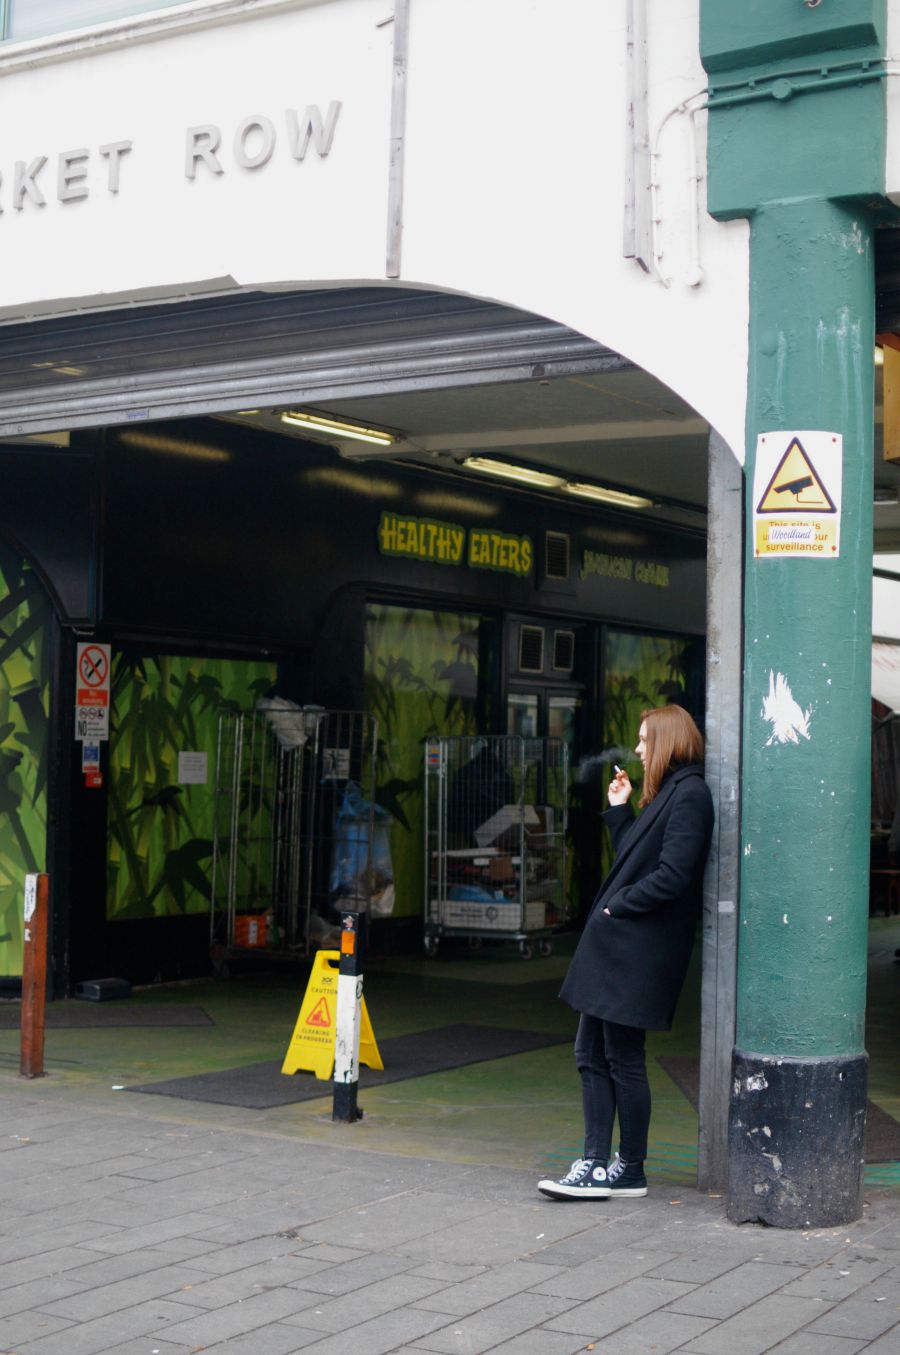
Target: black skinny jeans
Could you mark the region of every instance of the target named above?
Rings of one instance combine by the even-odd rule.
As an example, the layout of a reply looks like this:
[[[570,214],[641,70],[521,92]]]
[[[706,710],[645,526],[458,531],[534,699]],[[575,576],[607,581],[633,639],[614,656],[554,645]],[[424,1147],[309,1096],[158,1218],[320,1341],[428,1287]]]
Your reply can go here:
[[[647,1139],[651,1108],[651,1100],[644,1055],[645,1033],[643,1029],[621,1025],[582,1014],[575,1042],[575,1057],[582,1084],[585,1127],[584,1157],[607,1162],[610,1158],[614,1117],[618,1114],[620,1139],[619,1154],[625,1162],[643,1162],[647,1155]]]

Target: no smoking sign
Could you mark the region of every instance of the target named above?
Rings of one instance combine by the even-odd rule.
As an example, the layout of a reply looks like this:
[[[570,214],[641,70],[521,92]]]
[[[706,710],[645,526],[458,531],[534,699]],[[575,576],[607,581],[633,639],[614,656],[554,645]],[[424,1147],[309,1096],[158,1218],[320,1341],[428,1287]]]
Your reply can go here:
[[[111,649],[109,645],[92,642],[78,643],[76,671],[76,739],[108,739],[108,723],[111,658]]]
[[[109,669],[109,647],[95,644],[79,646],[79,676],[80,682],[90,689],[99,689],[108,685]]]

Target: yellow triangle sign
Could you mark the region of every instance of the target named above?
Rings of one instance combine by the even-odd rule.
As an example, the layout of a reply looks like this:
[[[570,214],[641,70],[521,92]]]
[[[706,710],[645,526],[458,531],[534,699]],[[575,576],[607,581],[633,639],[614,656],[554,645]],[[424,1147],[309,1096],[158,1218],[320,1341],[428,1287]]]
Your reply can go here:
[[[756,508],[757,514],[789,514],[836,513],[835,505],[808,455],[799,440],[795,437],[791,441],[784,455],[779,462]]]
[[[320,950],[316,954],[300,1011],[281,1071],[289,1075],[302,1071],[313,1072],[318,1080],[329,1080],[333,1075],[335,1040],[335,1019],[337,1008],[337,982],[340,958],[340,952]],[[359,1064],[383,1071],[384,1065],[378,1049],[364,997],[361,1006]]]
[[[317,1027],[325,1029],[331,1027],[332,1023],[330,1010],[328,1004],[327,998],[323,996],[318,1001],[307,1018],[305,1024],[309,1026]]]

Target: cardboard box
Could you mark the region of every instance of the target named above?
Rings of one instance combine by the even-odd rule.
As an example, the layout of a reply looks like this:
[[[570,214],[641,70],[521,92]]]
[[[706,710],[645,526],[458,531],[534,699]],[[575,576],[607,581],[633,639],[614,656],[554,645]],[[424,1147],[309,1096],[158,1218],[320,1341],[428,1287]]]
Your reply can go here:
[[[505,805],[493,815],[474,830],[474,838],[479,847],[495,845],[501,849],[499,840],[503,839],[504,845],[508,845],[511,837],[514,843],[518,843],[522,824],[526,829],[538,827],[540,822],[538,815],[534,807],[530,805]]]
[[[488,880],[500,884],[514,882],[518,879],[518,868],[521,858],[508,854],[499,854],[489,859],[485,873]]]

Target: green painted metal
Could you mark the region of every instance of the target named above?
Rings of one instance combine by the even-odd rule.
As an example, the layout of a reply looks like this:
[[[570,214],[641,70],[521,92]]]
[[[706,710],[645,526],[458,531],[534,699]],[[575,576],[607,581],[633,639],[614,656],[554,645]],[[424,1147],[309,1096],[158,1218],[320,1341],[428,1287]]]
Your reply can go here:
[[[867,199],[883,193],[886,131],[884,50],[887,0],[826,0],[812,9],[799,0],[752,0],[738,7],[730,0],[701,0],[701,54],[709,77],[708,210],[719,219],[750,217],[762,203],[814,197]]]
[[[858,1054],[863,1049],[868,901],[867,877],[870,781],[870,714],[874,296],[872,230],[859,209],[822,199],[767,204],[754,215],[752,230],[747,489],[748,525],[751,521],[756,434],[773,430],[824,429],[844,435],[844,463],[840,554],[838,559],[754,558],[752,532],[748,530],[745,588],[745,646],[741,909],[738,964],[738,1047],[757,1052],[808,1057]],[[808,740],[768,743],[773,730],[760,713],[772,673],[783,673],[800,708],[811,709]]]
[[[761,66],[807,54],[830,52],[838,48],[849,49],[884,48],[886,27],[885,0],[823,0],[813,7],[801,0],[718,0],[714,3],[704,0],[701,18],[701,53],[705,69],[711,73],[751,66]]]
[[[727,100],[724,93],[713,93],[710,114],[708,209],[717,218],[751,217],[761,203],[823,196],[838,199],[860,199],[883,193],[885,156],[885,83],[882,65],[848,78],[846,72],[834,73],[803,93],[794,92],[787,98],[776,97],[782,76],[765,88],[766,97],[761,97],[763,76],[759,77],[756,94],[747,89]]]
[[[728,84],[713,85],[709,124],[709,207],[718,218],[749,217],[751,224],[751,275],[746,474],[748,523],[744,612],[745,640],[741,876],[736,1045],[746,1051],[804,1058],[851,1056],[862,1053],[865,1006],[869,803],[874,299],[872,220],[883,194],[885,123],[883,58],[884,0],[851,0],[809,8],[800,1],[756,0],[737,12],[732,0],[703,0],[702,40],[707,70],[731,72]],[[845,441],[840,558],[753,558],[752,493],[757,435],[769,431],[812,429],[840,433]],[[810,710],[809,738],[780,744],[761,713],[771,674],[783,673],[801,710]],[[808,62],[824,52],[829,59],[815,72]]]
[[[822,69],[794,68],[759,79],[737,81],[709,87],[707,107],[718,109],[769,100],[780,102],[807,93],[819,93],[842,87],[854,87],[883,80],[889,75],[886,69],[881,63],[853,62]]]

